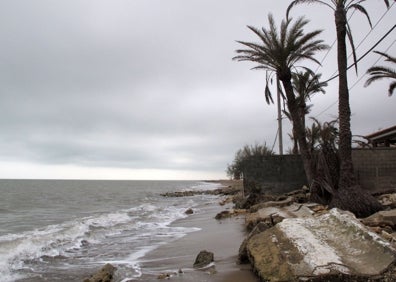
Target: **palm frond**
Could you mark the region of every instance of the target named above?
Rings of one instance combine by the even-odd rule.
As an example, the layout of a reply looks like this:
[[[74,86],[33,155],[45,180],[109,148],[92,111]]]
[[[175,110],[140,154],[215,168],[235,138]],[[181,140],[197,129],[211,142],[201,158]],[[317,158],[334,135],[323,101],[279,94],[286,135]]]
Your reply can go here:
[[[392,96],[394,89],[395,91],[396,85],[396,80],[395,82],[391,83],[389,87],[388,94],[390,96]]]
[[[388,61],[396,64],[396,57],[393,57],[385,53],[379,51],[375,51],[373,52],[381,55],[385,57],[386,57],[385,61]]]
[[[286,18],[289,18],[289,15],[292,8],[297,5],[302,4],[321,4],[326,6],[333,10],[335,10],[332,6],[324,1],[318,0],[294,0],[288,7],[286,13]]]
[[[358,72],[357,60],[356,49],[354,43],[354,42],[351,29],[349,24],[347,21],[346,26],[346,31],[349,43],[350,43],[352,51],[354,63],[355,71],[357,75]]]
[[[368,21],[371,28],[372,28],[372,25],[370,17],[366,9],[362,6],[358,4],[353,4],[348,7],[356,10],[360,12],[365,15]]]
[[[388,91],[388,95],[391,97],[396,86],[396,70],[392,68],[385,66],[375,66],[368,69],[367,72],[370,76],[367,80],[364,85],[365,87],[371,84],[372,82],[383,79],[392,79],[395,81],[392,81],[389,87]],[[389,55],[385,53],[377,51],[373,51],[376,53],[386,58],[385,62],[386,61],[396,64],[396,58]]]
[[[270,82],[271,78],[270,74],[267,71],[266,75],[266,79],[265,94],[266,103],[269,104],[274,104],[274,101],[272,97],[272,94],[269,87]]]

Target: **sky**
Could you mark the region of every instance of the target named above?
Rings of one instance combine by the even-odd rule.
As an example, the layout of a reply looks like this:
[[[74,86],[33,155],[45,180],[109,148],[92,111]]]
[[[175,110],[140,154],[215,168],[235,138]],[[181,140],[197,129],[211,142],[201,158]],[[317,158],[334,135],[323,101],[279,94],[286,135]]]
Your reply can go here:
[[[259,42],[246,25],[268,28],[268,14],[272,13],[278,25],[285,16],[286,8],[291,1],[259,0],[66,0],[39,0],[33,1],[5,0],[0,3],[0,178],[123,179],[213,179],[226,178],[225,168],[232,161],[237,150],[248,144],[265,143],[276,151],[278,146],[275,140],[277,130],[276,105],[266,105],[264,95],[265,71],[251,70],[253,63],[232,61],[236,50],[241,47],[236,40]],[[366,70],[374,64],[387,65],[378,55],[371,53],[361,61],[357,75],[352,69],[349,73],[353,135],[364,135],[395,125],[396,96],[387,97],[388,81],[378,82],[364,88]],[[396,15],[396,4],[387,13],[382,0],[369,0],[365,5],[375,26],[372,31],[363,14],[355,13],[350,20],[358,56],[364,53],[393,26]],[[310,5],[294,7],[291,14],[294,19],[304,15],[311,21],[306,30],[322,29],[321,38],[330,46],[335,40],[333,12],[324,6]],[[326,89],[326,95],[318,94],[310,101],[314,105],[310,115],[326,122],[337,117],[337,80],[333,80]],[[326,52],[317,53],[316,58],[323,61],[322,67],[312,66],[326,79],[336,73],[336,51],[334,46],[325,58]],[[394,30],[375,50],[384,51],[394,56],[396,51]],[[292,146],[287,134],[291,130],[289,121],[283,120],[285,150]]]

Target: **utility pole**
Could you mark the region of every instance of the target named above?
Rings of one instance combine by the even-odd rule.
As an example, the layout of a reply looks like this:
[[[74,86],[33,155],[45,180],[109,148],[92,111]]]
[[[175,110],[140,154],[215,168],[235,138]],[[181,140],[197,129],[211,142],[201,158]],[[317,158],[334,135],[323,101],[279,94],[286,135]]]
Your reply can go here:
[[[283,155],[283,145],[282,128],[282,121],[281,106],[280,89],[280,85],[279,80],[277,74],[276,76],[277,93],[277,97],[278,115],[278,124],[279,150],[279,155]]]

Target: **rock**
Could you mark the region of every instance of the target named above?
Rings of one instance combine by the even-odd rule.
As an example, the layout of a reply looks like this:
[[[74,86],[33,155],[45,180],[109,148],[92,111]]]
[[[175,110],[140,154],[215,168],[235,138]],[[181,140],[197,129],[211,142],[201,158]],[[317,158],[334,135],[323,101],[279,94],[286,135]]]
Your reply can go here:
[[[315,213],[312,210],[313,207],[317,206],[317,204],[292,204],[292,205],[281,207],[272,207],[272,206],[260,209],[256,212],[247,215],[245,220],[246,228],[251,231],[259,222],[264,222],[271,226],[275,225],[280,222],[285,218],[306,217],[311,216]]]
[[[211,252],[204,250],[203,249],[197,256],[195,261],[193,265],[194,268],[202,268],[208,265],[212,262],[214,261],[214,254]]]
[[[394,263],[396,258],[396,250],[386,241],[360,223],[352,213],[341,211],[337,209],[332,209],[327,213],[316,217],[296,218],[285,219],[273,227],[252,237],[248,242],[247,247],[249,259],[255,271],[263,281],[335,281],[354,281],[351,277],[357,278],[357,281],[368,281],[368,278],[380,275]]]
[[[234,207],[234,208],[241,209],[245,207],[246,207],[246,198],[241,194],[243,193],[239,193],[233,196],[233,198],[232,203],[233,201]]]
[[[250,239],[251,238],[255,235],[256,235],[270,228],[271,226],[263,222],[259,222],[244,240],[240,246],[239,248],[238,255],[238,263],[240,264],[244,264],[249,262],[248,254],[247,249],[247,244]]]
[[[381,195],[378,197],[378,201],[385,207],[387,208],[394,209],[396,208],[396,193],[391,193],[393,194],[385,194]]]
[[[294,201],[294,197],[290,196],[285,199],[280,201],[269,201],[262,203],[257,204],[253,206],[250,208],[250,212],[255,212],[261,209],[269,207],[283,207],[291,205]]]
[[[244,209],[233,209],[229,211],[227,210],[223,211],[219,213],[215,216],[215,219],[219,220],[227,218],[234,216],[243,215],[247,213],[248,212]]]
[[[194,211],[190,208],[186,210],[185,213],[185,214],[190,215],[194,213]]]
[[[91,276],[91,277],[84,280],[84,282],[111,282],[113,278],[115,272],[117,268],[110,264],[106,264],[95,274]]]
[[[206,194],[207,195],[234,195],[240,192],[241,188],[237,187],[233,187],[229,186],[231,187],[223,187],[213,190],[192,190],[184,191],[168,192],[160,194],[161,196],[166,197],[187,197]]]
[[[396,229],[396,209],[392,209],[394,210],[381,211],[361,220],[363,224],[364,224],[371,227],[375,227],[379,226],[380,227],[384,227],[388,226],[394,230]]]
[[[162,273],[157,276],[157,279],[161,280],[164,279],[168,279],[172,277],[173,276],[177,275],[177,273],[173,272],[170,272],[166,273]]]
[[[271,195],[258,193],[250,193],[246,198],[242,207],[240,208],[244,208],[248,209],[257,204],[265,202],[272,201],[276,200],[276,197]]]
[[[226,204],[232,203],[233,201],[234,196],[229,196],[223,199],[219,202],[219,205],[224,206]]]
[[[222,211],[218,213],[215,217],[216,220],[219,220],[230,217],[231,215],[230,211],[226,210],[227,211]]]
[[[81,240],[80,244],[81,246],[82,247],[90,245],[88,244],[90,243],[86,240]]]
[[[206,270],[206,273],[210,275],[218,274],[217,273],[217,271],[215,267],[213,266],[212,266]]]

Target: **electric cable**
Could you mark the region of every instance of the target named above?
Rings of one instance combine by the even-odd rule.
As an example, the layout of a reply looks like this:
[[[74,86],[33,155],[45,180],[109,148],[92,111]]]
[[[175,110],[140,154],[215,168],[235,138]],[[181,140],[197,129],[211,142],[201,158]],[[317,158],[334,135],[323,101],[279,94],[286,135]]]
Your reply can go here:
[[[318,117],[327,111],[339,102],[338,98],[337,100],[325,109],[315,116],[316,119]],[[365,73],[348,89],[349,91],[353,89],[367,74],[368,73]],[[396,43],[396,40],[394,40],[388,47],[384,52],[385,53],[387,53],[392,46]],[[377,60],[373,63],[371,67],[375,66],[379,61],[382,57],[380,55]]]

